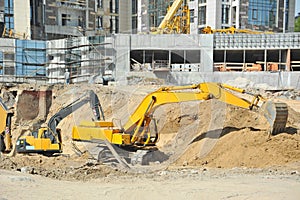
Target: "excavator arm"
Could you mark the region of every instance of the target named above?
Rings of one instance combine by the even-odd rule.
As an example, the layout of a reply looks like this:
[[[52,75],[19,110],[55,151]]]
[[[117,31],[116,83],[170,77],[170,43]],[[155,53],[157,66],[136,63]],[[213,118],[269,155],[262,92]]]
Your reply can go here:
[[[77,110],[84,105],[89,102],[92,110],[95,117],[95,120],[98,121],[100,120],[102,115],[102,120],[106,120],[104,118],[104,114],[99,100],[97,95],[91,90],[87,92],[83,96],[75,100],[75,101],[68,105],[64,107],[58,112],[51,117],[48,122],[48,128],[45,137],[51,139],[52,143],[56,143],[58,141],[55,139],[57,136],[57,127],[61,120],[62,120],[69,115]]]
[[[148,127],[151,121],[151,115],[157,107],[164,104],[171,103],[175,103],[189,101],[195,101],[212,99],[213,98],[226,103],[246,109],[260,108],[264,108],[264,115],[270,124],[272,135],[284,130],[287,118],[287,108],[285,104],[281,103],[275,103],[268,101],[261,96],[248,93],[245,90],[233,87],[225,84],[213,83],[200,83],[202,84],[197,84],[186,86],[163,87],[147,95],[130,117],[124,127],[124,132],[131,135],[131,143],[137,142],[147,144],[150,142],[150,132],[148,131]],[[249,101],[234,94],[233,92],[246,93],[252,96],[252,100]],[[259,101],[268,106],[260,106]],[[147,140],[143,142],[143,138],[147,138]]]

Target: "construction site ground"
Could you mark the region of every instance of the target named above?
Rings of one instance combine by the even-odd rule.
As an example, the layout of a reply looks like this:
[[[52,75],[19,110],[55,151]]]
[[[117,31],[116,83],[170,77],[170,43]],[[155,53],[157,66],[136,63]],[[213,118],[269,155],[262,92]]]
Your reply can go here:
[[[268,123],[258,111],[251,111],[233,106],[214,100],[169,104],[159,107],[152,116],[157,120],[157,128],[160,133],[160,139],[156,146],[162,154],[156,155],[157,161],[145,166],[134,166],[129,170],[115,168],[97,162],[90,154],[94,144],[80,143],[74,143],[80,152],[74,150],[74,146],[71,140],[71,128],[82,120],[90,120],[93,115],[89,105],[84,106],[63,120],[59,125],[61,129],[63,142],[63,153],[50,157],[37,154],[2,154],[0,160],[0,199],[26,199],[30,198],[47,199],[193,199],[300,199],[300,102],[284,97],[280,94],[263,91],[257,91],[253,88],[245,88],[253,91],[259,92],[268,97],[288,104],[289,112],[287,127],[284,133],[273,136],[268,135]],[[27,85],[1,86],[1,98],[13,107],[15,115],[13,120],[12,135],[13,143],[22,134],[26,134],[34,129],[33,125],[44,123],[62,107],[72,102],[87,90],[92,89],[98,95],[105,114],[106,120],[113,120],[116,125],[121,127],[146,95],[161,86],[157,85],[139,85],[118,87],[89,84],[75,85],[38,86]],[[37,100],[23,91],[38,91],[52,90],[52,95],[50,103],[46,103],[49,107],[44,118],[36,109]],[[295,90],[291,92],[298,98],[299,92]],[[163,156],[158,155],[167,155],[167,159]]]

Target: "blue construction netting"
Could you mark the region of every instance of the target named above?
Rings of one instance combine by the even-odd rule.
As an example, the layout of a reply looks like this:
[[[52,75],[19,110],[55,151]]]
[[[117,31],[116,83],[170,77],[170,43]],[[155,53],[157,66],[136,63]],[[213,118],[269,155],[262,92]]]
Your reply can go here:
[[[16,75],[19,76],[46,76],[46,42],[44,41],[19,40],[18,40],[16,40]]]

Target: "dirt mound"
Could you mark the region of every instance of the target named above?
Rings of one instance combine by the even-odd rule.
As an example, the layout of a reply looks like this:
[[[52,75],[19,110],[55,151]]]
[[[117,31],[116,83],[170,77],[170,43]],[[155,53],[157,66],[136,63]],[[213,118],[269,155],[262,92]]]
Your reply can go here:
[[[101,177],[105,177],[109,174],[119,175],[124,174],[105,165],[101,165],[93,160],[88,160],[88,156],[78,157],[74,156],[68,157],[62,156],[52,157],[48,157],[40,155],[17,155],[14,157],[0,157],[0,168],[3,169],[18,171],[25,173],[40,175],[51,178],[62,180],[79,180],[86,181],[91,179],[95,179]]]
[[[199,134],[186,150],[186,152],[173,164],[179,166],[185,165],[194,166],[223,167],[227,168],[240,167],[266,167],[282,165],[295,162],[300,160],[300,137],[294,124],[300,120],[298,113],[289,107],[289,115],[286,133],[282,133],[275,136],[269,136],[268,131],[269,126],[264,118],[259,113],[232,106],[227,106],[226,120],[220,134],[216,134],[216,130],[208,130],[208,132],[200,132]],[[214,139],[215,141],[213,145],[209,142]]]

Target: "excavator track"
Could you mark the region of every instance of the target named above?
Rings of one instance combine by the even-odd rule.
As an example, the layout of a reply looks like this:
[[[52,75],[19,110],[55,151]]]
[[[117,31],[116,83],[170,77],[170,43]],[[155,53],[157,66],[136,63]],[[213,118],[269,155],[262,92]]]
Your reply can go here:
[[[128,171],[135,172],[147,169],[149,166],[153,167],[153,165],[159,164],[169,159],[167,155],[160,151],[156,148],[145,149],[133,148],[125,148],[112,144],[107,141],[94,141],[89,144],[94,144],[87,149],[93,159],[97,160],[99,163],[107,165],[119,170],[124,171]]]
[[[263,113],[270,125],[270,133],[271,135],[275,135],[279,133],[284,132],[286,126],[288,115],[288,108],[286,103],[280,102],[266,101],[262,107],[262,109]]]
[[[112,167],[118,169],[125,171],[129,171],[130,170],[130,166],[128,161],[129,157],[129,152],[123,150],[115,145],[112,144],[107,141],[101,141],[97,140],[95,141],[90,141],[88,146],[87,144],[87,147],[88,151],[91,157],[99,162],[99,163],[107,165]]]

